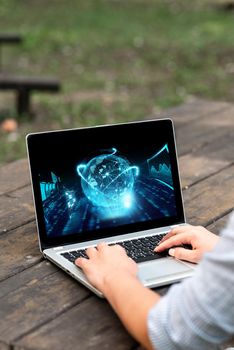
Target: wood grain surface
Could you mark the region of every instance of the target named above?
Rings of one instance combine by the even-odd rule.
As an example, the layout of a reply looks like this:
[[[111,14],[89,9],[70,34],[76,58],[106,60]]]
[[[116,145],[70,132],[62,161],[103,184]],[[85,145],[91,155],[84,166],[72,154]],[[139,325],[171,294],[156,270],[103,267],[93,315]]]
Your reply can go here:
[[[0,350],[39,350],[102,349],[131,350],[140,348],[136,342],[125,330],[106,301],[100,299],[49,262],[45,261],[39,251],[36,228],[33,202],[27,161],[23,159],[0,167],[0,326]],[[206,226],[215,233],[219,233],[228,219],[228,215],[233,209],[234,167],[234,106],[230,104],[200,100],[195,99],[183,105],[166,111],[155,118],[170,117],[174,120],[177,140],[181,181],[184,193],[185,209],[188,222]],[[168,287],[156,289],[161,294],[165,294]]]

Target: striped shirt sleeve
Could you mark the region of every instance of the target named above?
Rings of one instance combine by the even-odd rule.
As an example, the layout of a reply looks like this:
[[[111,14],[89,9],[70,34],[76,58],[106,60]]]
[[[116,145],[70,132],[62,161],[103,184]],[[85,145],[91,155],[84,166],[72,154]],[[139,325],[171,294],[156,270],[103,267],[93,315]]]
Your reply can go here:
[[[197,350],[208,350],[219,349],[219,345],[228,339],[234,332],[234,300],[233,296],[234,286],[234,216],[233,214],[227,228],[223,231],[223,235],[213,251],[206,254],[196,270],[194,276],[186,280],[179,284],[172,286],[169,291],[150,311],[148,315],[148,331],[150,339],[154,349],[161,350],[180,350],[184,349]]]

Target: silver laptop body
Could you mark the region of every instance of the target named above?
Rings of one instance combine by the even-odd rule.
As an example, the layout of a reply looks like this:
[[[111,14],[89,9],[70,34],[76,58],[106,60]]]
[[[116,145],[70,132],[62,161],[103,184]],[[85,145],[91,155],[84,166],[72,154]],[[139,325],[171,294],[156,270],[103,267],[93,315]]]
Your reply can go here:
[[[40,249],[44,257],[50,260],[97,295],[103,297],[102,293],[90,284],[81,270],[72,262],[66,259],[62,254],[69,252],[82,250],[104,241],[109,244],[165,234],[174,227],[186,224],[185,220],[179,175],[173,124],[171,119],[162,119],[137,122],[49,132],[36,133],[27,135],[27,146],[36,216]],[[186,263],[168,256],[138,263],[138,277],[146,287],[152,288],[177,282],[192,275],[195,268],[193,264]],[[112,176],[109,181],[108,176]]]

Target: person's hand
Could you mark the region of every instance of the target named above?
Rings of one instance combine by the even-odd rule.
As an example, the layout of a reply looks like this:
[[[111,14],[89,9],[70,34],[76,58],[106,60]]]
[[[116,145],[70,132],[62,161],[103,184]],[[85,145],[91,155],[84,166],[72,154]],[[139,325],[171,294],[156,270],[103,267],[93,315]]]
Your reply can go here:
[[[169,248],[169,255],[170,255],[178,259],[183,260],[194,263],[198,263],[201,259],[204,253],[212,250],[215,246],[219,239],[219,237],[201,226],[184,225],[186,226],[179,226],[173,229],[162,239],[160,243],[155,249],[157,253]],[[181,247],[177,247],[184,244],[192,245],[192,250]]]
[[[116,276],[125,275],[130,275],[136,277],[138,268],[136,263],[131,259],[127,255],[124,249],[119,245],[108,246],[108,245],[104,243],[99,243],[97,248],[91,247],[86,250],[89,259],[83,258],[78,258],[75,263],[79,267],[81,268],[86,276],[90,283],[98,289],[105,294],[105,283],[107,278],[112,275]]]

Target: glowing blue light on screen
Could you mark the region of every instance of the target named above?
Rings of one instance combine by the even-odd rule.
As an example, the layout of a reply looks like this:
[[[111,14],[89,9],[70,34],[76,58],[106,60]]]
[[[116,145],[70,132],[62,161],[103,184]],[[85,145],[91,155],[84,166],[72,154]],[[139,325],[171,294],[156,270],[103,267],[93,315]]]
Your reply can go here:
[[[168,152],[166,153],[169,153],[168,144],[165,144],[157,153],[147,160],[148,162],[153,159],[155,158],[165,150]]]
[[[130,193],[126,193],[123,197],[123,204],[125,208],[130,208],[132,204],[132,199],[133,201],[132,194]]]
[[[174,190],[171,169],[168,144],[165,144],[158,152],[148,159],[147,158],[148,167],[150,175],[154,177],[157,181],[163,184],[172,190]]]
[[[73,208],[76,202],[76,199],[73,193],[73,191],[66,191],[65,193],[67,201],[67,206],[69,209]]]
[[[131,208],[133,195],[132,194],[136,176],[139,176],[139,167],[130,165],[129,161],[125,158],[116,155],[117,151],[114,147],[110,154],[104,154],[94,157],[86,164],[79,164],[76,169],[78,174],[81,178],[81,183],[82,189],[85,195],[95,206],[121,210],[123,208]]]
[[[46,200],[51,194],[56,187],[54,183],[52,183],[40,182],[40,186],[42,201]]]
[[[174,190],[174,188],[167,183],[159,179],[155,179],[159,182],[162,183],[171,189]]]

